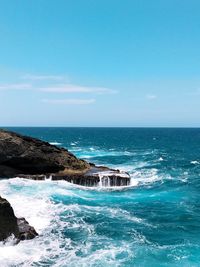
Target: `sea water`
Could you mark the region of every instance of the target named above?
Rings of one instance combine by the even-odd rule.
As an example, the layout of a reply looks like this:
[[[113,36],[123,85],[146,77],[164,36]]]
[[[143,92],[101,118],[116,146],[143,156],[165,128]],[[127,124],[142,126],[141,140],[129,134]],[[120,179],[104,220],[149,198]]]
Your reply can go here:
[[[14,208],[17,217],[24,216],[40,235],[35,239],[21,242],[17,245],[13,246],[11,237],[5,244],[0,243],[0,267],[15,266],[25,267],[30,266],[80,267],[145,266],[200,266],[200,129],[118,128],[12,128],[12,130],[44,140],[58,146],[63,146],[79,157],[99,165],[103,165],[129,172],[131,176],[131,183],[130,187],[109,188],[100,187],[92,188],[78,186],[62,181],[34,181],[17,178],[0,180],[0,195],[8,200]]]

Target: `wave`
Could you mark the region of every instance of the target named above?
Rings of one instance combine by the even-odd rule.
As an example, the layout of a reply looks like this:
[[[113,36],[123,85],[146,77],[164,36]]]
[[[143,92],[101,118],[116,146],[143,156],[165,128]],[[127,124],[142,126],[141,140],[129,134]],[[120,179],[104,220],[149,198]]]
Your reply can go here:
[[[51,145],[60,146],[63,144],[59,142],[54,141],[56,142],[49,142]]]
[[[194,165],[200,165],[200,161],[195,161],[197,160],[189,162]]]
[[[101,149],[98,147],[81,147],[77,146],[70,149],[71,152],[74,153],[78,156],[82,158],[88,158],[101,157],[112,156],[116,157],[125,156],[132,156],[137,155],[135,154],[137,153],[126,150],[124,151],[118,151],[114,149],[109,149],[107,150]],[[75,142],[73,143],[70,144],[72,145],[76,145]]]
[[[92,266],[96,266],[97,262],[100,266],[119,266],[125,261],[124,252],[129,258],[132,255],[131,244],[123,241],[115,242],[108,235],[98,235],[98,221],[103,215],[108,219],[118,220],[123,219],[136,224],[147,224],[144,220],[125,211],[123,209],[100,206],[100,199],[94,197],[93,192],[82,190],[78,187],[63,181],[56,182],[44,181],[34,181],[18,178],[7,180],[2,180],[0,184],[0,189],[2,196],[7,198],[13,207],[15,211],[16,216],[25,216],[29,223],[33,225],[40,235],[36,239],[20,242],[17,246],[13,246],[11,240],[4,245],[0,243],[0,267],[17,266],[21,266],[25,267],[30,266],[77,266],[77,262],[81,266],[88,266],[88,262]],[[87,217],[96,218],[97,224],[87,221]],[[80,242],[79,237],[76,241],[76,234],[80,234],[85,242]],[[84,201],[91,205],[76,203],[75,202]],[[98,203],[98,206],[92,206],[94,201]],[[67,230],[67,235],[64,234]]]
[[[73,141],[75,142],[71,142],[70,144],[71,146],[75,146],[80,142],[78,141]]]

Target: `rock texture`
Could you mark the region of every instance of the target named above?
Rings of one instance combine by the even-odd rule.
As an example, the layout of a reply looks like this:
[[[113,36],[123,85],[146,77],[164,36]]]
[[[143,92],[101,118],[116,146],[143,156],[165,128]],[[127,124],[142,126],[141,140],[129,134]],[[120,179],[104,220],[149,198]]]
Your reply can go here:
[[[0,197],[0,241],[2,241],[9,237],[9,236],[14,235],[16,239],[16,242],[19,242],[20,240],[31,239],[37,236],[38,235],[34,228],[28,224],[28,222],[23,218],[17,218],[14,213],[13,209],[10,204],[6,199]]]
[[[54,146],[40,140],[33,138],[2,130],[0,130],[0,177],[11,177],[15,176],[19,174],[37,174],[56,173],[65,169],[76,170],[82,171],[87,170],[90,166],[88,163],[82,160],[78,159],[72,154],[65,149]]]
[[[66,149],[57,147],[46,142],[33,138],[2,130],[0,130],[0,177],[22,177],[37,180],[43,180],[50,177],[53,180],[65,180],[75,184],[87,186],[126,186],[130,184],[130,176],[126,173],[122,173],[118,170],[113,170],[103,166],[99,167],[85,161],[77,158]]]

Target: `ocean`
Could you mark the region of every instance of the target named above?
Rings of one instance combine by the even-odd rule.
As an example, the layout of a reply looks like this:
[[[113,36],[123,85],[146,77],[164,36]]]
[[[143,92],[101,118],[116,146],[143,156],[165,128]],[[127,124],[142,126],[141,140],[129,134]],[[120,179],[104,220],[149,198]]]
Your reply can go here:
[[[131,176],[131,185],[126,188],[89,188],[70,184],[64,181],[34,181],[16,178],[0,180],[0,195],[8,200],[14,208],[16,216],[26,218],[35,228],[40,236],[32,240],[21,242],[13,247],[11,239],[4,245],[0,242],[0,267],[15,266],[26,267],[30,266],[79,267],[126,267],[133,266],[146,267],[179,266],[183,267],[200,266],[200,128],[182,128],[25,128],[8,128],[19,133],[32,136],[66,148],[78,157],[99,165],[103,165],[129,172]]]

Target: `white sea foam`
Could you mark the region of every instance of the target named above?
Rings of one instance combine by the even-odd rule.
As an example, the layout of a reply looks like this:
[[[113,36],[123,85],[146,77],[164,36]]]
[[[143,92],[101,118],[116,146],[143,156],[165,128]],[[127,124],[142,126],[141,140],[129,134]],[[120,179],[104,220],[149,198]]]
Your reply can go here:
[[[69,144],[72,146],[78,146],[76,145],[80,142],[78,141],[74,141]]]
[[[20,242],[17,246],[13,246],[11,239],[5,244],[0,243],[0,267],[20,266],[27,267],[37,264],[37,266],[75,266],[96,266],[97,262],[101,266],[105,265],[114,266],[119,266],[124,259],[116,260],[117,256],[126,251],[127,255],[132,253],[129,244],[124,242],[119,245],[113,244],[111,240],[106,237],[98,236],[95,231],[94,225],[86,222],[83,218],[79,216],[83,211],[89,214],[106,212],[107,216],[115,217],[122,216],[127,216],[127,220],[133,221],[136,223],[143,223],[143,220],[131,215],[120,209],[97,207],[75,204],[57,204],[51,201],[51,196],[55,194],[67,196],[67,197],[90,199],[85,196],[79,192],[80,194],[73,193],[74,185],[61,181],[57,182],[43,181],[33,181],[17,178],[9,180],[4,180],[0,181],[0,191],[2,196],[7,198],[13,207],[15,211],[16,216],[25,216],[29,223],[35,227],[40,236],[32,240]],[[83,232],[87,235],[87,242],[74,243],[70,238],[64,237],[62,233],[66,228],[68,231]],[[93,249],[96,244],[101,244],[105,244],[99,249]],[[62,220],[62,213],[66,214],[66,220]],[[80,251],[84,257],[79,255]]]
[[[62,145],[62,143],[54,141],[52,142],[48,142],[52,145],[58,146]]]
[[[135,181],[131,179],[131,181],[130,185],[122,186],[105,186],[107,187],[96,185],[98,186],[84,186],[76,184],[69,183],[64,181],[63,183],[69,188],[80,189],[82,191],[100,191],[104,192],[111,191],[122,191],[131,190],[129,189],[133,188],[138,185],[138,181]],[[58,183],[61,183],[63,181],[58,181]],[[81,198],[86,199],[82,195]],[[66,192],[63,191],[64,194],[66,194]],[[80,197],[81,196],[77,194],[77,196],[78,196]]]
[[[52,221],[56,218],[59,211],[59,207],[55,209],[54,204],[50,200],[48,196],[48,188],[47,193],[39,191],[36,187],[36,183],[32,181],[16,178],[11,180],[4,180],[0,182],[0,191],[2,196],[7,198],[11,204],[14,209],[15,213],[17,217],[26,217],[29,223],[34,226],[36,230],[40,235],[39,237],[32,240],[20,242],[17,246],[13,246],[8,242],[4,247],[1,243],[0,252],[0,267],[17,266],[17,265],[24,266],[31,266],[32,263],[40,260],[44,256],[48,253],[48,244],[44,243],[48,241],[45,237],[47,231],[51,231],[52,225]],[[56,241],[49,240],[48,242],[55,243],[50,245],[51,247],[55,247]],[[59,244],[57,244],[57,249],[59,248]]]
[[[114,157],[127,156],[131,156],[135,155],[135,152],[125,151],[117,151],[113,149],[111,150],[102,150],[95,147],[83,148],[85,149],[78,147],[71,149],[72,152],[77,153],[78,153],[77,155],[82,158],[86,159],[90,159],[96,157],[105,157],[109,156]]]
[[[191,161],[191,164],[198,165],[200,165],[200,161],[198,161],[194,160],[196,161]]]
[[[0,182],[0,191],[2,196],[8,199],[14,209],[16,217],[24,217],[24,215],[31,225],[34,225],[35,229],[40,233],[49,226],[51,217],[55,215],[52,212],[52,204],[49,199],[48,194],[46,196],[40,195],[43,192],[34,192],[35,190],[34,186],[36,181],[31,181],[19,178],[16,178],[11,180],[6,181],[6,180]],[[14,188],[20,188],[20,191],[16,190],[16,193]],[[9,186],[12,185],[13,189]],[[49,212],[46,211],[49,210]]]
[[[144,170],[136,170],[131,173],[131,176],[132,180],[137,182],[137,185],[142,185],[151,184],[159,181],[163,182],[165,180],[171,180],[172,178],[169,174],[164,176],[160,174],[158,174],[158,170],[154,168],[150,169]]]

